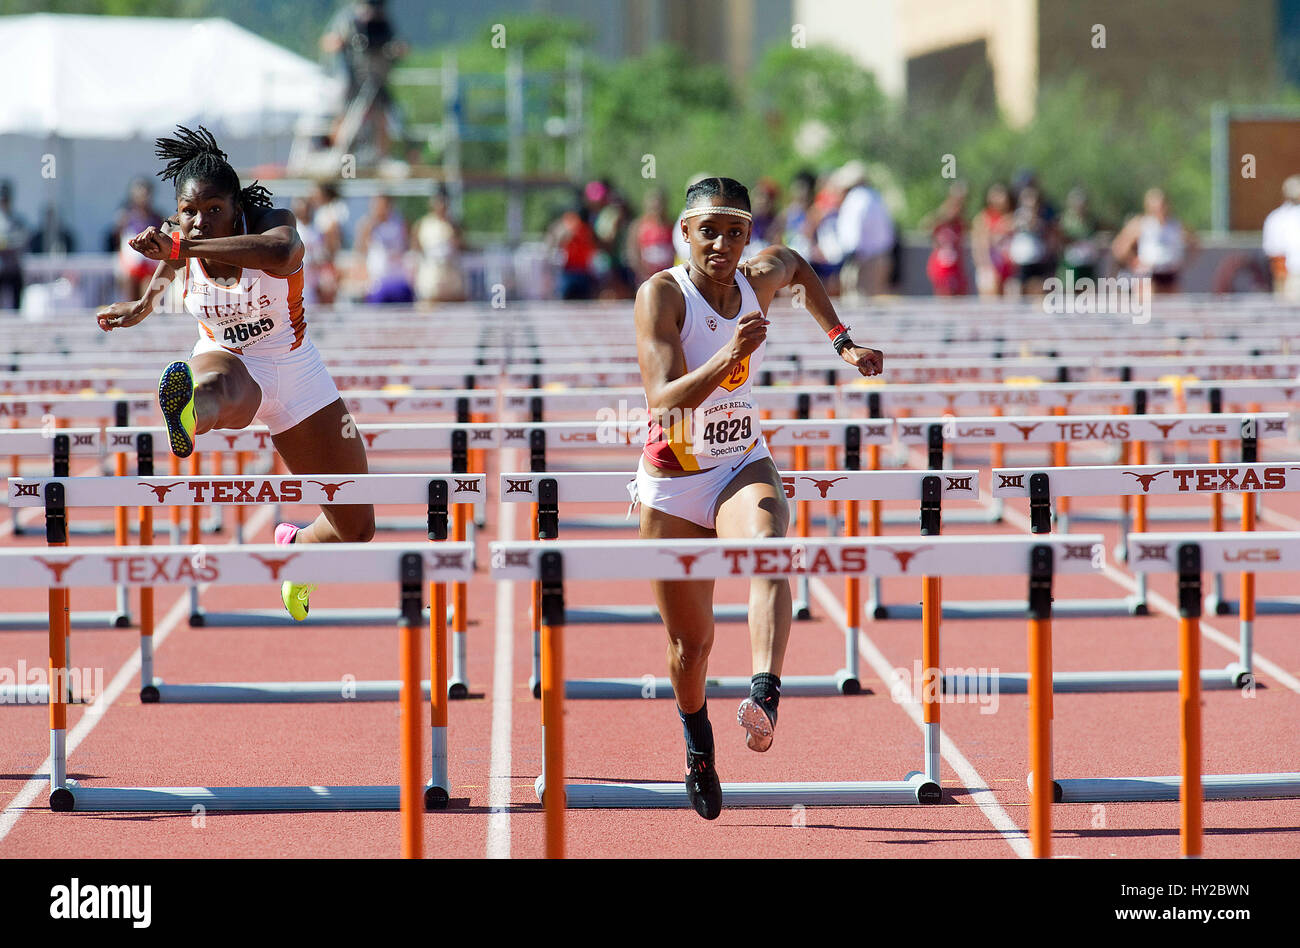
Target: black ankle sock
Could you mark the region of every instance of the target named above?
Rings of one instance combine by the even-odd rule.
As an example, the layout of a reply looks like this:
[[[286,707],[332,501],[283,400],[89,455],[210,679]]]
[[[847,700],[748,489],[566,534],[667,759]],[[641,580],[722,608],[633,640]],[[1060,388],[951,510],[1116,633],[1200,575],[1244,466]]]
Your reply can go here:
[[[774,674],[765,672],[752,675],[750,698],[756,703],[760,704],[771,716],[775,720],[780,697],[780,677]]]
[[[714,750],[714,739],[710,723],[708,719],[706,702],[697,711],[687,714],[679,706],[677,709],[683,723],[686,745],[691,752],[699,754],[711,754]]]

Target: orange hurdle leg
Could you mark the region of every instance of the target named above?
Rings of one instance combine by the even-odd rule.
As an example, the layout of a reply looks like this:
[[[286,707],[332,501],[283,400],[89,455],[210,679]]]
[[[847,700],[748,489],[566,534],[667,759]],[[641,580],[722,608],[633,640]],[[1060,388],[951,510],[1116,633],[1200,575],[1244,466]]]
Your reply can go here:
[[[941,587],[941,578],[936,576],[922,577],[922,619],[923,629],[922,680],[925,771],[926,777],[936,784],[940,784],[940,708],[942,684],[942,670],[939,662],[940,628],[942,610]]]
[[[449,687],[449,696],[459,699],[468,697],[466,664],[467,644],[467,583],[453,581],[451,595],[452,599],[451,650],[452,654]],[[466,538],[470,506],[463,504],[455,504],[452,509],[452,541],[463,542]]]
[[[449,720],[449,704],[446,613],[447,603],[447,583],[432,583],[430,587],[431,674],[430,679],[432,740],[432,776],[430,788],[425,795],[426,805],[431,808],[445,808],[449,803],[450,786],[448,774],[448,754],[447,731]]]
[[[1199,857],[1202,853],[1202,773],[1200,687],[1200,640],[1199,617],[1183,617],[1179,619],[1180,653],[1180,757],[1182,780],[1180,799],[1180,824],[1181,854],[1185,857]]]
[[[807,576],[801,575],[796,579],[793,609],[795,618],[801,620],[811,618],[809,584]],[[811,502],[806,501],[797,501],[797,526],[796,535],[802,539],[810,537]],[[793,450],[794,457],[793,470],[808,470],[808,449],[806,445],[796,445]]]
[[[420,637],[416,626],[404,618],[400,623],[401,687],[400,716],[401,750],[400,758],[401,778],[400,797],[401,819],[401,857],[406,858],[422,858],[422,823],[423,797],[421,781],[420,744],[421,656]]]
[[[1051,620],[1044,618],[1031,618],[1028,623],[1029,675],[1029,721],[1030,769],[1033,776],[1031,795],[1030,830],[1033,856],[1037,858],[1051,858],[1052,819],[1051,808],[1054,793],[1051,737],[1052,701]]]
[[[562,627],[550,625],[543,619],[541,626],[542,672],[542,691],[543,767],[545,822],[545,857],[554,859],[565,858],[564,815],[566,801],[564,759],[563,692],[564,684],[562,640]]]

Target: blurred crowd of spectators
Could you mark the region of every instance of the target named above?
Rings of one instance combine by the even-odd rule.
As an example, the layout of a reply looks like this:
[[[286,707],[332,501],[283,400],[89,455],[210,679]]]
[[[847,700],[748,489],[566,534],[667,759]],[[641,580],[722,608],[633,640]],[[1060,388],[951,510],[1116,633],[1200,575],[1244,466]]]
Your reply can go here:
[[[1022,171],[1010,182],[989,185],[980,208],[970,214],[967,185],[954,180],[943,203],[920,223],[931,244],[924,271],[934,295],[1029,296],[1044,294],[1046,280],[1059,277],[1067,287],[1084,279],[1121,275],[1149,277],[1156,292],[1175,292],[1199,245],[1158,187],[1146,191],[1141,211],[1116,228],[1097,218],[1082,187],[1070,189],[1060,209],[1045,195],[1033,171]],[[410,221],[389,196],[375,196],[357,219],[332,183],[318,183],[309,196],[291,202],[305,247],[307,302],[435,303],[465,300],[468,294],[463,231],[450,211],[447,191],[437,189],[421,217]],[[821,176],[806,170],[795,175],[785,190],[766,177],[752,187],[753,234],[743,260],[770,244],[786,244],[807,259],[832,294],[858,298],[896,291],[900,285],[901,240],[887,201],[862,162],[853,162]],[[607,179],[594,180],[575,192],[573,202],[553,220],[545,235],[554,295],[561,299],[631,299],[642,281],[688,257],[674,200],[660,188],[648,191],[640,210]],[[1260,253],[1228,255],[1215,273],[1214,291],[1232,291],[1238,274],[1246,272],[1251,289],[1272,289],[1280,297],[1300,303],[1300,174],[1285,180],[1282,203],[1265,219]],[[13,211],[11,184],[0,181],[0,309],[17,308],[23,299],[23,253],[67,253],[77,249],[72,235],[50,208],[34,228]],[[130,248],[128,238],[167,217],[170,201],[156,202],[151,178],[135,178],[105,237],[103,249],[114,253],[120,298],[139,298],[156,265]]]

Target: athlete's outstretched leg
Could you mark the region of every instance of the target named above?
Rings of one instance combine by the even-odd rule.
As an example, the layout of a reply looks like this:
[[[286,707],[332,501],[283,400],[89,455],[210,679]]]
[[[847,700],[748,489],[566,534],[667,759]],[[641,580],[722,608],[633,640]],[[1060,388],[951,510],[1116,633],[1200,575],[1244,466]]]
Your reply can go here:
[[[239,358],[234,354],[222,351],[210,351],[194,356],[189,363],[178,361],[166,367],[159,382],[159,404],[168,432],[171,449],[178,457],[187,457],[193,452],[195,436],[215,428],[242,429],[251,423],[262,401],[262,391]]]
[[[708,659],[714,639],[713,598],[714,584],[712,580],[694,581],[652,581],[651,586],[668,635],[667,658],[679,716],[682,721],[687,748],[685,784],[689,800],[697,812],[708,820],[720,815],[722,798],[720,782],[714,764],[714,741],[705,696]],[[642,504],[640,532],[642,538],[713,538],[714,532],[687,520],[670,515]]]
[[[789,581],[785,578],[771,579],[752,577],[750,586],[749,615],[752,663],[751,695],[738,708],[738,719],[747,732],[747,744],[752,750],[765,751],[770,747],[776,720],[780,689],[780,677],[790,632],[792,609]],[[717,534],[720,538],[751,539],[785,536],[789,521],[789,511],[779,474],[769,458],[752,463],[741,470],[720,496],[716,517]]]
[[[296,474],[366,474],[368,469],[364,445],[341,398],[293,427],[271,437],[290,471]],[[322,513],[309,525],[299,530],[294,542],[367,542],[373,538],[375,527],[373,505],[338,505],[322,506]]]

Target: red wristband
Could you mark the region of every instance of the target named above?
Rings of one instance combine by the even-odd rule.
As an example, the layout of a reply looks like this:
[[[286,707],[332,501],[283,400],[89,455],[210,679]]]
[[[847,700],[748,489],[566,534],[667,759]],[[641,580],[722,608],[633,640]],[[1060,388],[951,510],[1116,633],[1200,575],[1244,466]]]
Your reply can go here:
[[[179,259],[181,244],[181,236],[179,230],[177,230],[172,232],[172,246],[170,255],[170,259],[174,260]]]
[[[840,335],[848,332],[848,327],[846,327],[841,323],[837,323],[835,327],[828,331],[828,338],[832,340],[832,341]]]

